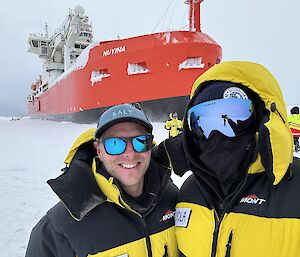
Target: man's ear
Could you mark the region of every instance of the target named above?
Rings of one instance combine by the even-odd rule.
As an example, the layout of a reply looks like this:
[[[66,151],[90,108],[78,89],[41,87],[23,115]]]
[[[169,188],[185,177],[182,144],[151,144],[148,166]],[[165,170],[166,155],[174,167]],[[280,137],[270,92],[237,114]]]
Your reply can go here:
[[[97,154],[100,160],[102,161],[103,156],[102,158],[102,152],[101,154],[99,143],[95,141],[93,144],[97,152]]]
[[[94,143],[93,143],[98,155],[102,154],[100,152],[99,146],[99,143],[95,141]]]

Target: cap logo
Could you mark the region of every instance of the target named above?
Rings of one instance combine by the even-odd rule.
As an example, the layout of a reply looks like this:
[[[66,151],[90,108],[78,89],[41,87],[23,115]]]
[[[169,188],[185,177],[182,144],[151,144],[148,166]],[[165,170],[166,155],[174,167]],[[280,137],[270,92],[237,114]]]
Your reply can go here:
[[[230,87],[226,89],[223,94],[223,98],[239,98],[248,99],[248,97],[246,93],[241,89],[237,87]]]
[[[131,115],[132,113],[132,111],[128,109],[121,109],[123,110],[119,110],[117,111],[112,113],[112,117],[115,117],[123,115]]]

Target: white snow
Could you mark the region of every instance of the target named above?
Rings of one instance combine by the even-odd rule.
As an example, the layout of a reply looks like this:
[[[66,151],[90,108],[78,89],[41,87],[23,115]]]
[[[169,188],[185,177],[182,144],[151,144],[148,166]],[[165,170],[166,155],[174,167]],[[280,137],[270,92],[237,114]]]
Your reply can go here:
[[[100,42],[93,42],[87,46],[82,52],[76,60],[75,65],[74,63],[74,67],[76,70],[83,69],[87,64],[88,60],[90,51],[95,47],[99,46],[100,44]]]
[[[149,71],[145,66],[145,64],[141,63],[128,63],[127,73],[128,75],[141,74],[145,74],[149,72]]]
[[[103,73],[99,70],[95,71],[92,71],[90,80],[92,84],[93,87],[96,82],[101,82],[103,78],[111,77],[110,76],[110,74],[108,73]]]
[[[189,69],[202,68],[200,69],[204,68],[205,64],[203,63],[202,62],[202,57],[191,57],[193,58],[189,58],[185,60],[181,63],[179,64],[178,69],[179,71],[183,69]]]
[[[43,120],[35,120],[24,118],[18,121],[10,121],[10,118],[0,117],[0,147],[1,151],[0,158],[0,187],[1,191],[0,198],[0,241],[1,257],[24,257],[31,230],[43,215],[59,200],[46,183],[48,179],[56,177],[61,174],[61,170],[64,166],[63,162],[74,140],[83,132],[88,129],[96,126],[96,124],[78,124],[67,122],[58,122]],[[154,140],[158,143],[167,137],[168,133],[163,127],[164,123],[153,123],[155,136]],[[180,186],[187,175],[182,178],[173,175],[172,177],[175,183]]]

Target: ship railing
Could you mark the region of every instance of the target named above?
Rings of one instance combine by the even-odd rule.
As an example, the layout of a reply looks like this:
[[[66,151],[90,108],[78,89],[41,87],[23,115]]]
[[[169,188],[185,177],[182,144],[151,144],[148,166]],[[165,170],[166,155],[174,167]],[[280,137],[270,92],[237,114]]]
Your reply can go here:
[[[29,37],[32,37],[46,40],[50,40],[45,34],[41,33],[29,33]]]

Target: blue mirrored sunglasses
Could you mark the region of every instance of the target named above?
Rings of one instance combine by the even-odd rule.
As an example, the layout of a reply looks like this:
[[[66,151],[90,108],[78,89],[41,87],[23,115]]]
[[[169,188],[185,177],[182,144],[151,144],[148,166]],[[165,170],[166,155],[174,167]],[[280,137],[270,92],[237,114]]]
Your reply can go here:
[[[239,98],[228,98],[222,99],[213,100],[201,103],[194,106],[188,111],[188,123],[189,129],[199,135],[204,135],[207,139],[213,130],[215,130],[220,132],[229,137],[234,137],[242,130],[239,127],[245,128],[244,122],[249,119],[253,112],[253,108],[251,100],[247,99]]]
[[[99,140],[99,142],[103,143],[106,153],[110,155],[119,155],[125,152],[128,142],[130,141],[135,152],[140,153],[145,152],[151,149],[153,144],[153,135],[138,135],[140,136],[128,137],[114,137],[102,139]]]

